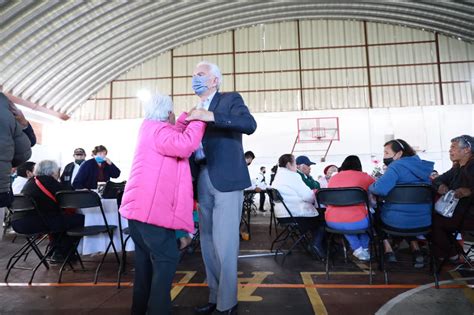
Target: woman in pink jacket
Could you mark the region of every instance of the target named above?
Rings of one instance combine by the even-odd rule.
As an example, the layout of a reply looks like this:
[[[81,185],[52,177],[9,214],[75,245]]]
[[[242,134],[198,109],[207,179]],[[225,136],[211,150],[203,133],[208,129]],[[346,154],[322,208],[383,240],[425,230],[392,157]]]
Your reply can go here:
[[[198,147],[205,130],[205,123],[198,121],[186,122],[187,113],[183,113],[174,125],[173,103],[168,96],[156,95],[144,105],[145,117],[140,129],[131,172],[124,194],[120,211],[121,215],[129,220],[130,233],[135,245],[135,274],[132,309],[132,314],[169,314],[171,307],[170,289],[178,261],[179,254],[175,237],[175,230],[193,231],[194,227],[192,214],[193,208],[193,195],[192,182],[188,158]]]

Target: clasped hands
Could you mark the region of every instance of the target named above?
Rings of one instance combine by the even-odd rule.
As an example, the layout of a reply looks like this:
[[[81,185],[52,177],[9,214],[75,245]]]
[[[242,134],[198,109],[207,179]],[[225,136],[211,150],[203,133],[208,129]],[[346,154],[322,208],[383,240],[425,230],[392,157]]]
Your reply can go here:
[[[210,111],[204,109],[200,109],[192,108],[188,113],[188,117],[187,115],[186,121],[193,121],[197,120],[205,122],[213,122],[214,120],[214,113]]]

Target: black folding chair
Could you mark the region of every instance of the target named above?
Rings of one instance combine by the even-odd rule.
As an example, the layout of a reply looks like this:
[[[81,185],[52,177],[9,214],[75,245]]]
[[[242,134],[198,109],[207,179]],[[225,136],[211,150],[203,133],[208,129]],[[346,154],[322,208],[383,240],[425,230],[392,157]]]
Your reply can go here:
[[[273,225],[275,229],[275,233],[279,234],[278,233],[277,226],[277,220],[274,211],[275,202],[274,202],[272,193],[271,192],[271,188],[267,188],[266,193],[267,193],[269,197],[270,207],[270,217],[269,232],[270,236],[272,232],[272,225]]]
[[[321,205],[342,207],[347,206],[363,205],[366,209],[368,214],[370,214],[370,207],[367,192],[359,187],[349,187],[347,188],[326,188],[318,190],[316,195],[317,203]],[[334,265],[334,259],[331,253],[330,249],[336,235],[341,235],[348,234],[352,235],[363,234],[367,234],[370,240],[369,245],[371,257],[369,260],[369,284],[372,284],[372,256],[377,252],[375,246],[373,228],[371,217],[372,216],[368,215],[369,225],[366,229],[350,230],[342,230],[326,227],[327,237],[327,248],[326,271],[326,279],[329,279],[330,265],[328,260],[332,260],[332,265]]]
[[[34,200],[28,196],[20,195],[15,195],[11,206],[8,210],[13,214],[17,214],[27,216],[34,216],[38,218],[38,220],[42,221],[44,226],[44,230],[38,233],[26,234],[22,234],[15,230],[17,234],[25,237],[26,241],[19,250],[16,251],[10,258],[6,266],[7,272],[4,281],[7,282],[10,273],[12,269],[20,269],[31,270],[33,271],[28,284],[32,284],[35,273],[42,263],[49,271],[49,266],[46,259],[52,252],[54,248],[47,249],[45,254],[42,253],[38,246],[40,243],[48,238],[48,234],[50,230],[46,222],[40,213]],[[34,268],[16,267],[17,262],[22,258],[26,261],[27,257],[32,250],[40,260]]]
[[[118,288],[120,288],[121,278],[122,275],[125,271],[127,254],[126,253],[126,247],[127,243],[131,236],[130,231],[128,227],[124,228],[123,227],[122,225],[120,212],[118,211],[117,210],[118,218],[118,222],[120,234],[121,246],[122,252],[122,256],[120,262],[120,267],[119,267],[117,283]],[[118,192],[116,196],[118,209],[119,210],[121,209],[120,208],[122,201],[124,191],[122,190]],[[124,235],[126,236],[124,239]]]
[[[112,246],[117,262],[120,266],[120,260],[113,242],[113,234],[117,226],[109,225],[107,221],[100,197],[97,193],[90,191],[81,190],[77,191],[60,191],[56,193],[56,198],[60,207],[64,209],[69,208],[80,208],[84,212],[98,207],[100,210],[104,221],[104,225],[89,226],[71,229],[65,233],[69,236],[75,237],[78,239],[70,250],[65,260],[60,269],[58,283],[60,283],[62,278],[62,274],[65,266],[76,253],[77,255],[77,247],[82,237],[87,236],[98,235],[104,233],[108,235],[110,241],[96,270],[94,279],[94,283],[97,283],[98,278],[98,274],[111,246]]]
[[[281,203],[290,216],[284,219],[290,218],[284,222],[282,222],[278,217],[277,219],[278,223],[284,228],[276,237],[271,246],[271,252],[273,252],[273,249],[276,244],[282,243],[275,251],[275,260],[280,253],[284,254],[283,255],[282,266],[284,263],[286,258],[292,251],[296,246],[302,246],[304,250],[311,254],[308,249],[310,242],[309,238],[306,233],[300,226],[285,203],[280,193],[277,189],[271,188],[267,188],[267,192],[271,195],[275,203]],[[282,249],[290,238],[293,242],[285,254]]]
[[[432,188],[430,185],[420,184],[412,184],[410,185],[398,185],[394,187],[386,197],[381,197],[379,201],[379,209],[381,209],[381,202],[396,204],[430,204],[431,209],[433,209],[434,193]],[[404,238],[409,237],[415,237],[419,235],[425,235],[428,247],[430,264],[430,271],[432,271],[435,281],[436,288],[439,288],[439,281],[437,263],[432,251],[431,230],[431,226],[413,229],[398,229],[384,225],[380,218],[380,211],[377,211],[378,221],[378,227],[382,233],[384,233],[389,236],[395,236]],[[382,237],[379,237],[379,244],[381,268],[384,273],[385,283],[388,284],[388,271],[384,259],[384,249]]]

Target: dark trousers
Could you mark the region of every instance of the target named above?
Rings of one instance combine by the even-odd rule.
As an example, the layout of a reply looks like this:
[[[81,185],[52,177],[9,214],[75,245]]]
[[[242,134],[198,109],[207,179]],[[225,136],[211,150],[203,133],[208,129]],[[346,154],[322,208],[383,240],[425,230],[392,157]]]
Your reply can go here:
[[[170,314],[171,310],[171,297],[170,292],[173,278],[175,274],[179,258],[179,252],[175,237],[175,232],[176,231],[133,220],[129,220],[130,233],[135,245],[135,276],[133,290],[133,295],[132,314],[144,314],[161,315]]]
[[[455,211],[452,218],[447,218],[435,213],[432,221],[433,229],[432,233],[433,241],[433,252],[436,258],[447,258],[456,255],[456,251],[453,245],[454,238],[453,233],[456,232],[460,232],[464,230],[474,230],[474,219],[470,218],[464,218],[464,213],[458,212]]]
[[[45,223],[41,217],[37,216],[29,216],[16,220],[12,220],[11,224],[14,230],[18,233],[26,234],[43,233],[50,233],[51,245],[55,247],[55,251],[65,257],[77,239],[77,237],[72,237],[65,234],[67,230],[84,226],[84,215],[80,214],[61,214],[59,215],[44,216]]]
[[[259,210],[264,210],[265,197],[266,193],[264,192],[260,192],[260,203]]]

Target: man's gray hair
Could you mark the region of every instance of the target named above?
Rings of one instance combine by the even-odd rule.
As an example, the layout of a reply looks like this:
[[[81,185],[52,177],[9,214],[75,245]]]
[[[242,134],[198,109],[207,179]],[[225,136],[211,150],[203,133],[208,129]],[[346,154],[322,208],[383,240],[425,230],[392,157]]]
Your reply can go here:
[[[171,99],[169,96],[158,93],[154,95],[147,101],[144,104],[145,119],[163,121],[167,121],[169,117],[169,113],[173,111],[173,104]]]
[[[472,153],[474,153],[474,138],[468,135],[462,135],[451,139],[451,142],[457,142],[460,148],[469,148]]]
[[[202,61],[198,63],[196,67],[204,65],[209,67],[210,68],[210,72],[217,78],[217,87],[216,85],[217,90],[219,90],[222,84],[223,79],[222,76],[221,72],[218,66],[217,65],[207,61]]]
[[[36,164],[34,170],[34,175],[39,176],[43,175],[46,176],[52,176],[58,173],[59,171],[59,167],[58,165],[55,161],[51,160],[43,160]]]

